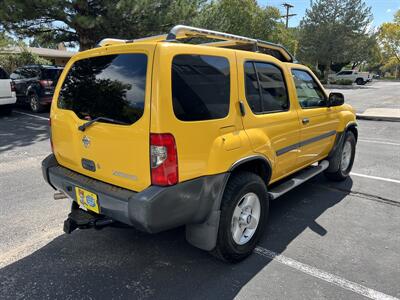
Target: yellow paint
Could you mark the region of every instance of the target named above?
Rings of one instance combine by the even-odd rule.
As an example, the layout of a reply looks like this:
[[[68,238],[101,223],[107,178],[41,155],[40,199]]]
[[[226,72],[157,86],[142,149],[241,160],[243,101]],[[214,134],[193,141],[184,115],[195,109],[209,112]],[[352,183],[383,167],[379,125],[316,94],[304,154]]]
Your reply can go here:
[[[276,151],[330,130],[343,131],[347,124],[355,121],[355,114],[350,106],[302,110],[297,101],[296,92],[290,71],[292,67],[308,69],[300,65],[284,63],[268,55],[216,47],[154,41],[125,44],[118,43],[114,45],[97,48],[79,53],[70,60],[60,78],[55,91],[51,113],[54,152],[59,163],[67,168],[108,183],[136,191],[141,191],[150,185],[149,133],[170,133],[174,135],[177,146],[179,175],[180,182],[202,176],[226,172],[237,160],[257,154],[265,156],[272,165],[272,183],[314,162],[326,157],[335,140],[334,136],[288,152],[280,156],[276,156]],[[118,53],[145,53],[148,57],[145,104],[144,113],[140,120],[129,127],[103,123],[97,123],[82,133],[77,127],[86,122],[77,117],[72,111],[62,110],[57,107],[57,100],[62,83],[69,69],[76,60],[90,57]],[[172,105],[171,82],[171,66],[173,57],[179,54],[191,54],[220,56],[229,60],[230,70],[230,107],[228,116],[221,119],[191,122],[180,121],[175,117]],[[286,81],[290,100],[290,107],[289,111],[259,115],[253,114],[245,98],[243,65],[246,60],[254,60],[273,63],[282,69]],[[96,162],[97,170],[93,172],[83,169],[81,165],[81,158],[91,159]],[[239,100],[244,102],[246,115],[242,118],[239,108]],[[88,149],[83,146],[82,139],[85,135],[92,141]],[[304,127],[300,120],[304,117],[311,118],[310,126]],[[115,176],[116,172],[129,175],[127,176]]]

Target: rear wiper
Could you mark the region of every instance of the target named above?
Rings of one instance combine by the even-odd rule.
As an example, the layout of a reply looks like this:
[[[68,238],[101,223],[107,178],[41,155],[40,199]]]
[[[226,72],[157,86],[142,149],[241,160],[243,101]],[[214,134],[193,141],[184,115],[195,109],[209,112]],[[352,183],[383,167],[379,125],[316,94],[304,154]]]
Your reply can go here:
[[[100,121],[105,121],[110,123],[126,125],[130,125],[128,123],[116,120],[110,118],[102,117],[98,117],[85,123],[79,126],[78,129],[83,132],[86,128],[90,126],[94,123]]]

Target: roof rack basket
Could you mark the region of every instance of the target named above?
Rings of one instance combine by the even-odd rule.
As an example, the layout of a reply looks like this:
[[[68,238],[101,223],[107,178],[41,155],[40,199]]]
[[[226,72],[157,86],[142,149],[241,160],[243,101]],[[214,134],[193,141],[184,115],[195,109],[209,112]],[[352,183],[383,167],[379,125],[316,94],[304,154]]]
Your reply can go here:
[[[161,35],[132,40],[103,39],[99,44],[99,46],[107,46],[113,44],[123,43],[160,41],[175,42],[187,38],[194,38],[198,37],[220,40],[222,41],[202,44],[203,45],[219,47],[224,47],[249,51],[265,53],[273,56],[284,62],[294,62],[294,58],[290,52],[285,47],[281,45],[265,41],[222,32],[182,25],[175,25],[167,35]]]

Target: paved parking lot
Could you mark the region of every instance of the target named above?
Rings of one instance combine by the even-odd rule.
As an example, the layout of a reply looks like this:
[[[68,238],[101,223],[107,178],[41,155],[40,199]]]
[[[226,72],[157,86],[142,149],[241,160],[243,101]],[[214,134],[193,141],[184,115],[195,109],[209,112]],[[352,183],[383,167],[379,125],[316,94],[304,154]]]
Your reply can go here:
[[[352,178],[342,183],[331,183],[321,175],[284,196],[272,204],[268,228],[255,254],[240,264],[230,265],[218,261],[206,253],[192,247],[185,242],[183,227],[156,235],[148,235],[129,228],[106,228],[100,231],[91,230],[77,231],[70,235],[62,234],[62,223],[68,213],[69,205],[66,200],[52,201],[53,190],[41,179],[40,161],[50,152],[47,114],[31,116],[24,111],[0,119],[0,299],[45,299],[49,298],[84,299],[102,298],[163,299],[300,299],[391,299],[400,298],[400,123],[367,121],[359,121],[359,140]]]
[[[379,108],[400,109],[400,81],[393,81],[375,80],[363,86],[354,86],[354,88],[348,89],[332,89],[331,92],[339,92],[344,94],[346,103],[349,103],[356,109],[357,113],[361,113],[370,108]]]

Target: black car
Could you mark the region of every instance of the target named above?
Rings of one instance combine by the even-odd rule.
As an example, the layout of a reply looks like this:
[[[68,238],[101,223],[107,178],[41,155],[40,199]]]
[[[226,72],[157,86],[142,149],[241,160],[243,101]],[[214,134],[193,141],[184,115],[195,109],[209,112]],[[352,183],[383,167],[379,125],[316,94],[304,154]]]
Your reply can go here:
[[[28,66],[21,67],[15,70],[10,76],[15,84],[16,95],[18,104],[28,104],[33,112],[41,112],[48,106],[51,104],[55,86],[63,68],[55,66],[39,65],[26,65]]]

